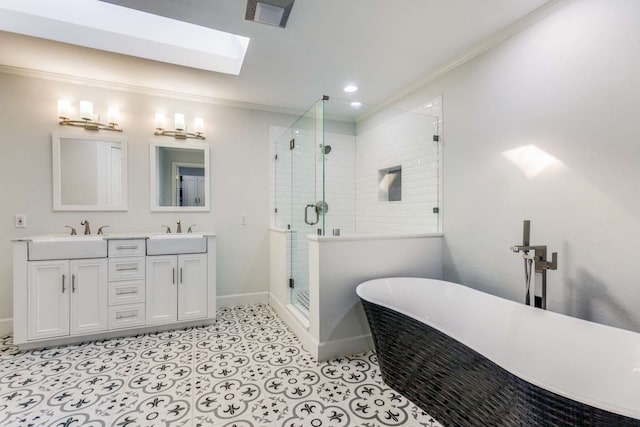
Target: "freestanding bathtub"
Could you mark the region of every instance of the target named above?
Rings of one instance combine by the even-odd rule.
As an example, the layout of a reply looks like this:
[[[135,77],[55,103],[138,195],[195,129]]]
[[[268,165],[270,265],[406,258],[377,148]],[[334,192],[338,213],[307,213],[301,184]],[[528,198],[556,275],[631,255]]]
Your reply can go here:
[[[359,285],[357,291],[367,314],[384,381],[447,426],[640,426],[640,334],[590,322],[531,307],[446,281],[410,278],[390,278],[367,281]]]

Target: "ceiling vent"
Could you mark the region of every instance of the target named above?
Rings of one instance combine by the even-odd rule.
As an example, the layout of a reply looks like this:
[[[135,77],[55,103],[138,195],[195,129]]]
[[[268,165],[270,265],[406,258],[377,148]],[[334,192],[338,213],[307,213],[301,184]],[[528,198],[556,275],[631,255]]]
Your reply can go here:
[[[247,6],[245,19],[269,25],[285,28],[285,27],[295,0],[247,0]]]

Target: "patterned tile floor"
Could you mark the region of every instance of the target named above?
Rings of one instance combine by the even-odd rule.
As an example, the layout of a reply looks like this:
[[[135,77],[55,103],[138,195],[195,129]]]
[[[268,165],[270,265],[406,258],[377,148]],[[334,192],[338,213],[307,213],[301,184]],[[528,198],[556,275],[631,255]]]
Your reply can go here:
[[[218,310],[218,317],[213,325],[23,352],[11,345],[11,336],[0,337],[0,426],[107,427],[161,426],[314,427],[440,426],[432,418],[382,382],[373,352],[322,363],[315,362],[283,322],[268,305],[252,305]]]

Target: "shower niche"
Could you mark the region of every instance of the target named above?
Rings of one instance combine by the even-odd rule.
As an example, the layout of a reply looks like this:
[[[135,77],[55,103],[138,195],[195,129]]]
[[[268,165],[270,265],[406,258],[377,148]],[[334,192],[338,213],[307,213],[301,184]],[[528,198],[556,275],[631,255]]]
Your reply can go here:
[[[378,179],[379,183],[378,188],[378,200],[382,202],[390,201],[388,202],[401,201],[402,199],[402,166],[394,166],[394,167],[383,169],[378,171]]]

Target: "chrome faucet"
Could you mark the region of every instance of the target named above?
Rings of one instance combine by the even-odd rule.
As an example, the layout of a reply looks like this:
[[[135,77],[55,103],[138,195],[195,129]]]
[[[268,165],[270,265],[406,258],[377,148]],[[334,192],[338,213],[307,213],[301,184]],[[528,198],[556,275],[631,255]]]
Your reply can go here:
[[[107,225],[99,227],[97,234],[98,235],[103,235],[104,233],[103,234],[103,229],[109,227],[109,225]]]
[[[85,229],[84,230],[84,235],[89,235],[91,234],[90,225],[88,221],[86,220],[84,220],[79,224],[84,225]]]
[[[535,273],[540,273],[542,277],[540,289],[542,294],[539,297],[535,295],[534,289],[534,306],[538,308],[546,309],[547,300],[546,277],[546,270],[557,270],[557,252],[553,252],[551,261],[547,260],[547,245],[530,245],[530,220],[525,220],[523,224],[523,245],[512,246],[511,250],[516,253],[523,252],[523,256],[525,268],[525,281],[526,289],[525,304],[530,306],[530,283],[532,275],[532,265]]]
[[[71,235],[77,235],[76,229],[74,227],[66,225],[67,226],[63,226],[66,228],[70,228],[71,230],[70,236]]]
[[[190,226],[189,225],[187,233],[192,233],[192,228],[196,226],[196,224],[194,224]]]
[[[161,225],[162,227],[166,227],[166,234],[171,234],[171,228],[169,226],[165,225]]]
[[[523,252],[523,258],[535,261],[535,267],[537,272],[544,270],[557,270],[557,252],[553,252],[551,261],[546,260],[547,254],[547,246],[534,246],[530,245],[530,220],[525,220],[523,226],[523,244],[519,246],[512,246],[511,250],[516,253]],[[534,252],[534,255],[529,255],[530,250]]]
[[[182,233],[181,223],[179,220],[177,223],[176,233]]]

